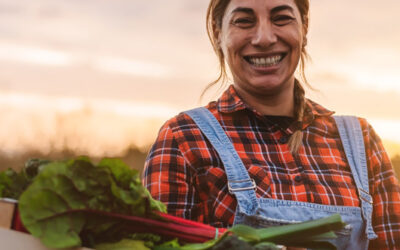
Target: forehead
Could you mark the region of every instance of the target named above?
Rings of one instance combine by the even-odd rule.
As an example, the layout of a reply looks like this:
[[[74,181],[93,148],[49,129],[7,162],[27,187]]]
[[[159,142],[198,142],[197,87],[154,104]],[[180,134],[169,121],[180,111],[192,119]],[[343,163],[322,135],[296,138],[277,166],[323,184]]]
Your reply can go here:
[[[229,3],[225,12],[227,14],[231,13],[233,11],[238,8],[249,8],[254,10],[255,11],[259,10],[260,11],[267,11],[267,12],[279,6],[283,6],[285,5],[289,6],[294,10],[298,10],[297,6],[294,0],[231,0]]]

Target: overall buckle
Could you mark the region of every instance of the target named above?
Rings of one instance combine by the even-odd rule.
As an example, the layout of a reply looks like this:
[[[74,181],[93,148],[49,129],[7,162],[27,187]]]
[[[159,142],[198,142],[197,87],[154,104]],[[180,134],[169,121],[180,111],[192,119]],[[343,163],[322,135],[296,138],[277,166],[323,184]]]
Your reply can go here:
[[[231,181],[228,182],[228,187],[229,193],[233,194],[233,192],[240,191],[244,191],[254,189],[255,191],[256,187],[256,184],[254,180],[254,179],[249,180],[251,181],[252,185],[249,187],[243,187],[235,188],[231,187],[230,183],[244,183],[249,181],[247,180]]]
[[[366,202],[370,203],[372,206],[373,202],[371,195],[370,196],[369,192],[366,191],[361,188],[358,188],[359,193],[360,197],[360,199],[361,199]]]

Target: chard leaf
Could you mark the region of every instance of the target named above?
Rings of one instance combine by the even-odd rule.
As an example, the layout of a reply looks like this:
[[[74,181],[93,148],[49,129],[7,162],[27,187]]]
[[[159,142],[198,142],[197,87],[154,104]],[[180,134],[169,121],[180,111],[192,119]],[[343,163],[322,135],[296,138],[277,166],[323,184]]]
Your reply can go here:
[[[178,239],[174,239],[169,241],[168,241],[160,245],[156,246],[155,246],[153,250],[181,250],[182,247],[181,246],[179,243]]]
[[[277,243],[304,240],[317,235],[340,229],[345,225],[342,221],[339,214],[337,214],[324,218],[305,222],[296,224],[286,225],[276,227],[262,228],[250,233],[246,233],[246,231],[251,229],[240,229],[240,231],[245,231],[242,237],[251,242],[265,241]],[[235,232],[238,226],[234,226],[230,231]],[[256,234],[256,236],[252,236],[252,234]]]
[[[56,248],[74,247],[83,245],[88,247],[107,241],[117,241],[129,235],[123,221],[91,213],[92,210],[111,212],[130,215],[142,216],[148,213],[153,213],[147,209],[159,209],[156,211],[165,211],[165,206],[153,200],[145,188],[141,184],[137,171],[132,170],[120,161],[109,159],[101,161],[99,166],[94,165],[86,158],[77,158],[79,159],[60,162],[53,162],[43,166],[33,182],[20,197],[19,204],[20,215],[24,225],[31,234],[39,238],[47,247]]]
[[[29,159],[25,164],[23,171],[25,173],[28,178],[33,179],[41,170],[46,164],[50,163],[51,162],[47,160],[37,159]]]
[[[212,240],[201,244],[192,244],[186,245],[181,248],[183,250],[204,250],[209,249],[216,244],[217,241],[216,240]]]
[[[258,230],[249,226],[248,226],[240,224],[233,227],[228,231],[231,231],[232,232],[241,239],[245,241],[253,242],[257,242],[261,241],[262,234],[261,236],[260,231],[261,230]]]
[[[261,242],[254,246],[254,250],[281,250],[282,248],[277,246],[276,244],[269,242]]]
[[[144,241],[134,240],[128,239],[124,239],[116,243],[103,243],[95,246],[95,249],[100,250],[150,250],[150,248],[147,248]]]
[[[12,185],[13,181],[12,179],[13,171],[14,170],[8,169],[0,173],[0,197],[8,198],[12,198],[14,197],[9,197],[7,194],[9,187]]]
[[[45,245],[49,247],[62,247],[79,246],[81,242],[79,237],[79,233],[85,222],[84,217],[80,214],[73,214],[68,212],[78,209],[84,208],[86,196],[79,193],[74,186],[72,181],[66,176],[65,176],[67,169],[65,164],[53,163],[45,167],[41,173],[31,185],[21,196],[19,202],[19,207],[22,221],[27,229],[36,237],[40,238]]]
[[[130,169],[128,165],[125,164],[122,160],[118,159],[105,158],[100,161],[98,165],[100,167],[102,167],[110,170],[117,183],[121,186],[125,188],[128,188],[131,183],[135,184],[136,185],[140,183],[140,181],[139,174],[137,170]]]
[[[5,198],[18,199],[21,194],[31,182],[31,179],[23,172],[18,173],[11,169],[8,169],[0,173],[0,198]]]

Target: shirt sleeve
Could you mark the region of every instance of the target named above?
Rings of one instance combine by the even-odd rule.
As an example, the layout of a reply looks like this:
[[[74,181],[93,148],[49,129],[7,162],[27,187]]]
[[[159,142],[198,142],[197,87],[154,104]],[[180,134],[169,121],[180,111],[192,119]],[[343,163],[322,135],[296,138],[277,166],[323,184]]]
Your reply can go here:
[[[197,196],[193,179],[193,172],[191,167],[185,160],[178,143],[168,122],[160,129],[158,136],[149,153],[146,160],[142,178],[143,184],[149,191],[153,198],[162,202],[167,206],[167,210],[169,214],[197,221],[201,221],[201,213],[197,212],[199,208]]]
[[[400,249],[400,188],[389,157],[385,150],[379,137],[371,126],[364,120],[362,120],[364,131],[364,137],[366,148],[367,159],[369,170],[369,178],[370,192],[373,198],[373,210],[372,221],[374,230],[378,237],[377,239],[370,242],[370,249]]]

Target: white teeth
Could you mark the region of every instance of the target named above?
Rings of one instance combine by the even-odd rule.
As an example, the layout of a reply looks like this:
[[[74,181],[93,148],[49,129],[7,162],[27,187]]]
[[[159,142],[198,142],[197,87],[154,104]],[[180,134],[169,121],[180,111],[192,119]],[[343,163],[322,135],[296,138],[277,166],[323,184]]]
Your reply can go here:
[[[253,57],[249,58],[250,63],[256,66],[261,67],[266,67],[275,65],[279,63],[282,58],[282,55],[278,55],[274,56],[261,58],[259,57]]]

